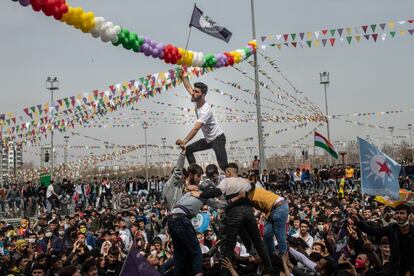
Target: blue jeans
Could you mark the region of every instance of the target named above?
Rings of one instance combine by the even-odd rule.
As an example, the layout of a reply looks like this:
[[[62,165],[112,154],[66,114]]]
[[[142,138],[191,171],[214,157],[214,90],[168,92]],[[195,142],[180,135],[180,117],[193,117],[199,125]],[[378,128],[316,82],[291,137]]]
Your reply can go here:
[[[174,258],[176,262],[173,275],[175,276],[188,275],[193,275],[198,273],[202,273],[203,259],[199,242],[191,222],[184,214],[170,214],[168,218],[168,230],[171,235],[174,251]]]
[[[9,208],[12,209],[13,207],[13,205],[15,202],[16,208],[20,208],[21,199],[18,197],[14,197],[16,198],[9,198],[8,200]]]
[[[267,249],[270,255],[274,254],[276,250],[274,245],[273,236],[275,236],[278,243],[278,245],[280,256],[284,254],[287,250],[286,231],[286,225],[288,217],[288,213],[289,209],[288,204],[283,204],[273,210],[268,221],[267,221],[265,225],[264,236],[264,241]]]

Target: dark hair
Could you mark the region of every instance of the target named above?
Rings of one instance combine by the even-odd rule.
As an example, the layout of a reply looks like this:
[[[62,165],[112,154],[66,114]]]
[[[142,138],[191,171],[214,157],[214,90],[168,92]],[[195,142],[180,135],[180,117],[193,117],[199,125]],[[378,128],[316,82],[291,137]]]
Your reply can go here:
[[[219,174],[218,169],[218,167],[214,164],[209,164],[206,168],[206,175],[208,178],[212,178],[215,174]]]
[[[405,204],[402,204],[398,205],[395,209],[395,211],[405,210],[407,213],[407,215],[410,215],[411,213],[411,207]]]
[[[32,268],[31,271],[32,272],[35,270],[41,269],[42,271],[46,273],[45,266],[42,266],[44,265],[38,263],[34,263]]]
[[[226,167],[226,170],[228,168],[232,168],[236,170],[238,173],[238,165],[235,163],[228,163]]]
[[[306,224],[309,228],[310,225],[308,221],[306,220],[302,220],[301,219],[300,224]]]
[[[87,261],[83,264],[82,268],[82,272],[87,273],[94,267],[96,267],[96,262],[92,259]]]
[[[64,267],[59,271],[58,276],[72,276],[75,272],[76,274],[77,268],[77,267],[73,265],[69,265]]]
[[[114,256],[119,254],[119,249],[116,247],[112,246],[109,250],[109,254]]]
[[[195,84],[194,82],[194,87],[197,88],[199,88],[201,90],[202,94],[206,95],[208,90],[208,86],[205,84],[201,82],[196,82]]]
[[[202,176],[203,175],[203,171],[202,167],[197,164],[191,164],[188,168],[188,173],[194,175]]]

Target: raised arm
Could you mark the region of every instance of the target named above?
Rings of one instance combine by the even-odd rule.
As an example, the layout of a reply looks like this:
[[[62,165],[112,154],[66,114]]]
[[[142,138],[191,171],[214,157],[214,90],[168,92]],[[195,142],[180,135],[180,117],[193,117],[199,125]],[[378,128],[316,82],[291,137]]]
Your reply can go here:
[[[180,78],[182,81],[184,86],[190,95],[191,97],[193,94],[193,88],[188,79],[187,76],[186,68],[182,68],[181,71]]]

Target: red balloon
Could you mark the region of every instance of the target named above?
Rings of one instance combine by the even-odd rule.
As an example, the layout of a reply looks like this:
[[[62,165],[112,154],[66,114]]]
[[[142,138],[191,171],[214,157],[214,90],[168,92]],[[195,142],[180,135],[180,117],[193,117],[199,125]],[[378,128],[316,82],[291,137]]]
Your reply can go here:
[[[230,53],[226,52],[224,54],[227,58],[227,63],[229,63],[225,66],[232,65],[234,64],[234,58]]]
[[[42,0],[31,0],[32,9],[35,11],[39,12],[42,8],[44,1]]]

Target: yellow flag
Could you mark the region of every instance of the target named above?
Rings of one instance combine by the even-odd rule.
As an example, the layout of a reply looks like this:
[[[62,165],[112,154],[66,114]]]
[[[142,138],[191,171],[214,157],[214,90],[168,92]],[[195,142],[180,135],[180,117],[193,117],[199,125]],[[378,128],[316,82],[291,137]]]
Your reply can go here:
[[[391,20],[391,22],[390,20],[388,24],[390,29],[394,29],[395,25],[395,22]]]
[[[312,32],[307,32],[307,39],[310,40],[312,39]]]
[[[320,42],[320,40],[315,40],[314,43],[314,47],[318,47]]]
[[[361,38],[361,36],[360,35],[356,35],[355,38],[357,41],[358,42],[360,42]]]
[[[350,35],[352,31],[352,27],[347,27],[346,30],[347,34]]]
[[[402,36],[406,34],[406,31],[404,30],[400,30],[400,35]]]

